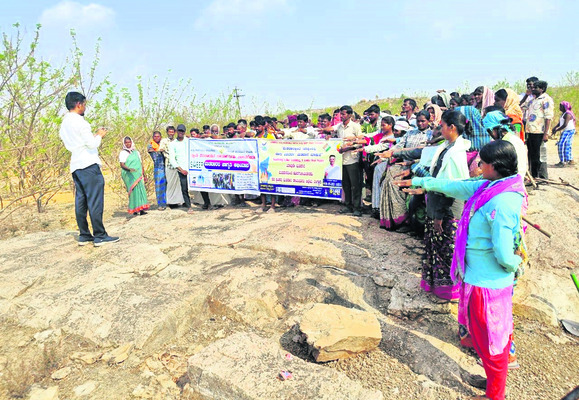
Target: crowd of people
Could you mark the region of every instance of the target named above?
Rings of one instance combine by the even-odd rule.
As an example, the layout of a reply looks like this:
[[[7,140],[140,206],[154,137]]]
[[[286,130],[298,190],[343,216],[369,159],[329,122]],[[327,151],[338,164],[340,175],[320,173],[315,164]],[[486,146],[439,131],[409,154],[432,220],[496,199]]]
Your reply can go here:
[[[397,115],[374,104],[360,116],[347,104],[329,114],[321,114],[315,123],[305,114],[289,115],[283,122],[266,116],[257,116],[249,122],[243,119],[221,127],[216,124],[188,130],[183,124],[166,127],[166,137],[156,130],[146,148],[153,161],[156,201],[159,210],[184,206],[189,214],[195,212],[187,180],[188,168],[187,137],[206,139],[238,138],[287,139],[341,139],[342,213],[360,217],[366,212],[378,220],[381,228],[406,232],[424,239],[425,255],[423,262],[421,287],[432,294],[433,301],[459,301],[459,334],[462,346],[475,347],[488,378],[478,385],[486,388],[486,399],[504,399],[507,370],[518,367],[512,335],[512,295],[514,285],[527,256],[524,241],[525,224],[522,220],[528,206],[525,180],[548,179],[546,147],[549,138],[558,133],[559,167],[573,166],[572,141],[575,131],[575,117],[568,102],[560,102],[561,120],[553,127],[555,105],[547,92],[547,82],[532,77],[527,80],[527,91],[522,96],[507,88],[495,91],[481,86],[468,94],[437,92],[421,109],[413,98],[405,99]],[[86,171],[100,164],[96,150],[105,131],[99,130],[94,137],[78,117],[84,114],[85,99],[69,93],[66,102],[69,111],[62,124],[61,137],[72,154],[71,169],[77,190],[76,207],[80,245],[93,241],[97,245],[118,240],[107,235],[102,222],[102,192],[92,193],[91,187],[102,184],[84,176]],[[141,157],[130,137],[125,137],[119,160],[129,199],[129,213],[142,215],[149,208],[144,184],[145,176]],[[247,207],[246,200],[254,200],[260,204],[259,211],[275,212],[277,204],[288,207],[297,204],[316,205],[323,200],[275,196],[220,195],[198,191],[203,210],[219,203]],[[228,187],[233,184],[232,177],[223,176],[218,179],[219,186]],[[91,214],[94,236],[90,234],[86,220],[87,208]],[[84,140],[72,139],[75,129],[83,131]]]

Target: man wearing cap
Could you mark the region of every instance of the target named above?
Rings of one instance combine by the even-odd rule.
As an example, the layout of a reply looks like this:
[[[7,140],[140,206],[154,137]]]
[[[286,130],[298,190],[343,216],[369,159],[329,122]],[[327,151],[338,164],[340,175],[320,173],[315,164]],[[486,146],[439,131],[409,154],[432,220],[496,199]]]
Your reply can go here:
[[[177,137],[169,146],[169,162],[172,168],[176,169],[178,173],[184,204],[190,214],[194,212],[191,206],[191,200],[189,195],[188,182],[188,144],[185,138],[186,127],[181,123],[177,128]]]

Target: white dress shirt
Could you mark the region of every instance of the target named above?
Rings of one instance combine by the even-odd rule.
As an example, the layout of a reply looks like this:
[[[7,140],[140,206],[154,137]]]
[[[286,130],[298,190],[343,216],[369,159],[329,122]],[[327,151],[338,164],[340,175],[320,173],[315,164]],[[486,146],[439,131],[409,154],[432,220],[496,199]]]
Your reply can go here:
[[[70,172],[72,173],[77,170],[86,168],[94,164],[102,165],[102,163],[98,155],[98,149],[103,138],[99,135],[93,135],[90,125],[81,115],[69,111],[63,118],[60,130],[60,137],[66,147],[71,153]]]

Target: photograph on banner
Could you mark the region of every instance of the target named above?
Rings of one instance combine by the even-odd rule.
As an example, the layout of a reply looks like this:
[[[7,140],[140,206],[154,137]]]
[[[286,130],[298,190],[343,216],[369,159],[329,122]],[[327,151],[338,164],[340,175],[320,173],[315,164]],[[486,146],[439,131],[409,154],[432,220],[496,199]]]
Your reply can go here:
[[[332,199],[341,199],[342,172],[342,156],[339,152],[341,140],[263,140],[259,139],[259,186],[261,193]]]
[[[258,158],[257,141],[252,139],[237,139],[217,140],[189,139],[189,189],[197,191],[238,194],[259,194],[258,169]]]

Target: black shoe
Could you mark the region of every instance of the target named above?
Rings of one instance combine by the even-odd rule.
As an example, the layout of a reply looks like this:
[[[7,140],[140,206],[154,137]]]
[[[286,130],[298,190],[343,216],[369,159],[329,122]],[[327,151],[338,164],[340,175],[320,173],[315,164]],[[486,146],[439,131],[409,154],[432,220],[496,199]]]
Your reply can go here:
[[[358,217],[362,217],[362,212],[360,210],[356,210],[353,212],[353,216]]]
[[[372,218],[376,219],[380,219],[380,213],[379,209],[375,208],[373,208],[371,214]]]
[[[203,210],[208,210],[210,206],[210,204],[204,204],[202,207]]]
[[[86,238],[79,237],[78,241],[78,245],[80,246],[84,246],[90,243],[93,243],[94,241],[94,237]]]
[[[94,247],[99,247],[104,245],[108,243],[114,243],[119,241],[121,239],[118,237],[114,237],[108,236],[104,238],[95,238],[94,241]]]
[[[353,212],[353,209],[349,207],[344,207],[338,212],[341,214],[349,214]]]

